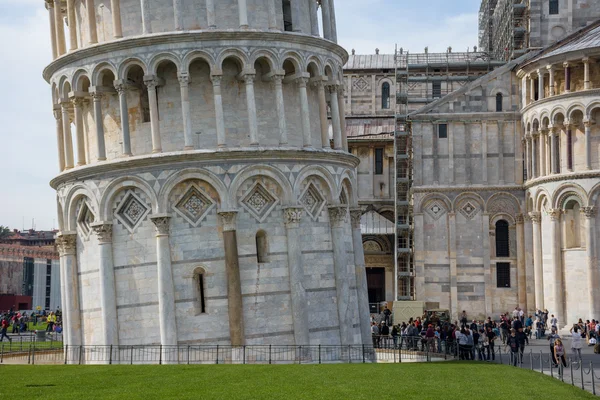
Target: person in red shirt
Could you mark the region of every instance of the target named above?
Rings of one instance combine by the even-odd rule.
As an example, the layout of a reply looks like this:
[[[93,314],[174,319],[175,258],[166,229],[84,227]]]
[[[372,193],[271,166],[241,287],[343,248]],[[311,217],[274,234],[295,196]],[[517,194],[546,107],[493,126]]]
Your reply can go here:
[[[8,340],[10,341],[8,342],[12,342],[11,338],[7,336],[7,330],[10,324],[9,323],[7,319],[5,319],[7,318],[3,319],[1,323],[1,327],[0,342],[2,342],[5,336]]]

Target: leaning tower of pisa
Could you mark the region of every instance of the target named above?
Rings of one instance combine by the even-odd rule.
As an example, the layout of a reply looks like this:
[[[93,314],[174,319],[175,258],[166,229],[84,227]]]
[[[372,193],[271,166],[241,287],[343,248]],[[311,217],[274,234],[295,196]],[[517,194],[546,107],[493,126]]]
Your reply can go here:
[[[68,345],[162,345],[225,344],[351,345],[369,342],[368,304],[356,188],[356,158],[347,152],[341,79],[347,52],[336,43],[334,0],[46,0],[54,59],[43,72],[52,89],[60,172],[50,183],[57,192],[65,339]]]

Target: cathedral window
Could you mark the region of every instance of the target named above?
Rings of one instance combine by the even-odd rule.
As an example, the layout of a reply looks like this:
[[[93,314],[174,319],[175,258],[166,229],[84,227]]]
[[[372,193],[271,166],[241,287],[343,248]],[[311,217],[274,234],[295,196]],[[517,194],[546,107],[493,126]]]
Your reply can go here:
[[[496,96],[496,112],[502,112],[503,110],[503,96],[501,93],[497,93]]]
[[[511,288],[510,269],[510,263],[500,262],[496,264],[496,268],[497,288]]]
[[[549,13],[550,15],[554,15],[559,14],[559,0],[550,0],[549,3]]]
[[[436,99],[437,98],[441,98],[441,82],[435,81],[433,82],[432,83],[432,98]]]
[[[291,4],[290,0],[282,0],[283,17],[284,23],[284,30],[287,31],[293,31],[292,14]]]
[[[376,149],[375,150],[375,174],[378,175],[382,175],[383,173],[383,163],[384,149],[382,148],[378,148]]]
[[[257,231],[256,238],[256,245],[257,263],[264,263],[268,262],[268,244],[266,232],[262,231]]]
[[[194,307],[196,311],[196,315],[206,313],[205,288],[205,271],[201,268],[197,268],[194,273]]]
[[[389,109],[390,107],[390,84],[386,82],[382,84],[382,109]]]
[[[441,139],[446,139],[448,136],[448,129],[447,124],[439,124],[438,127],[438,138]]]
[[[496,257],[510,257],[509,244],[509,226],[508,222],[504,220],[501,220],[496,223],[495,227],[496,249]]]

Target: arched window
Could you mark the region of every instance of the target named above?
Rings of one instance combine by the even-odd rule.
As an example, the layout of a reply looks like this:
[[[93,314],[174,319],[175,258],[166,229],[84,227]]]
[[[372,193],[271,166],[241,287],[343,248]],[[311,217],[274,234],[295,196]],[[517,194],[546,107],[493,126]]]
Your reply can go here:
[[[564,238],[565,248],[569,249],[582,247],[582,231],[580,204],[575,200],[571,200],[565,205],[565,209],[562,217],[562,221],[564,225]]]
[[[386,82],[382,84],[382,109],[389,109],[390,107],[390,84]]]
[[[503,220],[499,220],[495,226],[496,248],[496,257],[510,257],[509,244],[509,225],[507,221]]]
[[[256,237],[256,245],[257,263],[264,263],[268,262],[268,245],[267,234],[263,230],[257,232]]]
[[[549,3],[549,14],[552,15],[559,14],[559,0],[550,0]]]
[[[573,168],[574,161],[573,146],[572,129],[568,128],[566,132],[567,160],[567,169],[572,170]]]
[[[502,93],[497,93],[496,96],[496,112],[502,112],[503,110],[503,97]]]
[[[194,272],[193,280],[194,284],[194,306],[196,315],[206,313],[205,288],[205,271],[201,268],[197,268]]]
[[[284,30],[287,31],[293,31],[293,24],[291,4],[290,0],[282,0],[283,19],[284,25]]]

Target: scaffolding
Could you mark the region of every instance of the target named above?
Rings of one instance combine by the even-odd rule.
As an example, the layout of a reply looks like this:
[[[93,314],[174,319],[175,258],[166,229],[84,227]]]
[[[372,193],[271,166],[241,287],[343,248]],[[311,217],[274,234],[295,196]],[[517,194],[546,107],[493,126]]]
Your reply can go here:
[[[527,52],[529,45],[529,0],[483,0],[479,12],[479,41],[480,49],[489,53],[493,59],[508,61],[518,57]]]

